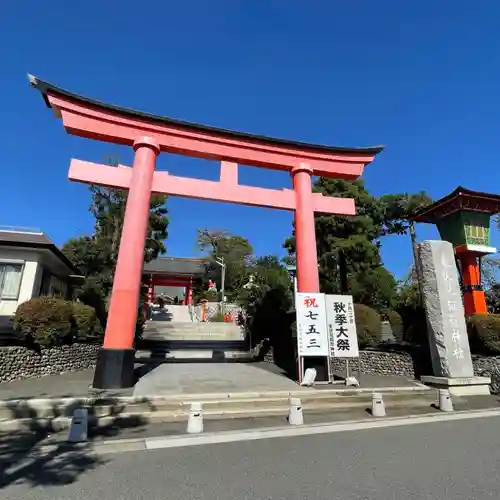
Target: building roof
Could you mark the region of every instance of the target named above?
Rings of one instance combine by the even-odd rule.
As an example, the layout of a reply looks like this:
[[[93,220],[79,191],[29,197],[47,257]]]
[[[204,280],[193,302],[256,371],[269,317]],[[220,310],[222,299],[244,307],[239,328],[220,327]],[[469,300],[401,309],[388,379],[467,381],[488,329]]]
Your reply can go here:
[[[205,273],[207,260],[205,259],[184,258],[166,257],[160,257],[145,264],[143,270],[144,273],[154,273],[175,276],[198,277],[202,277]]]
[[[8,227],[0,227],[0,246],[20,247],[29,248],[42,248],[50,251],[67,267],[75,274],[79,274],[78,270],[68,258],[63,253],[42,231],[35,229]]]
[[[434,223],[443,217],[460,210],[476,212],[494,214],[500,212],[500,196],[488,193],[469,190],[459,185],[454,191],[417,212],[412,218],[415,222]]]
[[[331,146],[314,144],[294,141],[246,133],[204,125],[192,122],[184,121],[167,117],[121,107],[114,105],[105,103],[95,100],[73,93],[42,80],[32,75],[28,75],[31,85],[41,92],[48,107],[51,107],[47,94],[57,95],[95,107],[104,109],[119,113],[126,116],[145,119],[149,121],[182,127],[188,127],[194,130],[209,132],[222,136],[260,141],[264,141],[271,144],[293,147],[299,147],[304,149],[329,152],[346,153],[350,152],[354,153],[377,154],[383,150],[385,146],[363,147],[354,148],[350,147]]]

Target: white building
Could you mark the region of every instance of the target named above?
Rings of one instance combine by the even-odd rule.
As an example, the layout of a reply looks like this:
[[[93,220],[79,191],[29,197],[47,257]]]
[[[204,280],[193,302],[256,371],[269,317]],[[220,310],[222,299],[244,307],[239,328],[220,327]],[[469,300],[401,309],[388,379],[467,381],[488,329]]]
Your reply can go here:
[[[45,295],[58,296],[70,298],[71,293],[71,284],[82,278],[78,275],[78,271],[56,245],[42,232],[34,229],[0,228],[0,332],[10,330],[12,323],[12,318],[19,304],[32,298]]]

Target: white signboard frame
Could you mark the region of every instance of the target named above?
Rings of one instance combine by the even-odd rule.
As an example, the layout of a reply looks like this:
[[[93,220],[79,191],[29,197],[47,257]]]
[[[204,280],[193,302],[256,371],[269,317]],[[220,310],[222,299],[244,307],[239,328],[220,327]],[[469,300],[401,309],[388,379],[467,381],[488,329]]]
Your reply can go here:
[[[329,357],[329,350],[325,303],[325,295],[320,293],[308,293],[298,292],[296,295],[296,311],[297,337],[298,353],[299,357],[306,357],[310,356],[319,357]]]
[[[359,351],[357,333],[355,320],[353,299],[351,295],[325,295],[326,318],[328,335],[329,357],[346,358],[354,358],[359,357]]]

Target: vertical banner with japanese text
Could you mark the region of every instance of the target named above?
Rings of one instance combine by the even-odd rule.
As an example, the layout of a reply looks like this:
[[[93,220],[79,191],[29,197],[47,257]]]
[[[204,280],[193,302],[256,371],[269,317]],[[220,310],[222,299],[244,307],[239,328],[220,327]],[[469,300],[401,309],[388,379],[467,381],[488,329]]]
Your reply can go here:
[[[348,295],[325,295],[325,302],[329,349],[331,357],[351,358],[359,356],[359,352],[353,302],[352,296]]]
[[[316,293],[302,293],[298,292],[296,296],[297,337],[298,349],[298,353],[300,357],[309,356],[329,356],[327,328],[326,323],[325,300],[324,294]]]

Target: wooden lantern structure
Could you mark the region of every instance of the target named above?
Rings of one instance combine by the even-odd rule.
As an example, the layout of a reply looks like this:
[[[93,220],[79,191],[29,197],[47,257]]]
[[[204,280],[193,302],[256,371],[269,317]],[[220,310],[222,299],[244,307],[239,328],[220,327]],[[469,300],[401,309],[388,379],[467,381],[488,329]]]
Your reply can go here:
[[[492,215],[500,212],[500,196],[469,190],[459,186],[453,192],[419,211],[412,219],[416,222],[436,224],[442,239],[453,244],[462,280],[465,313],[467,315],[487,313],[485,294],[481,284],[481,258],[485,255],[496,253],[497,249],[491,246],[490,237],[490,219]]]

